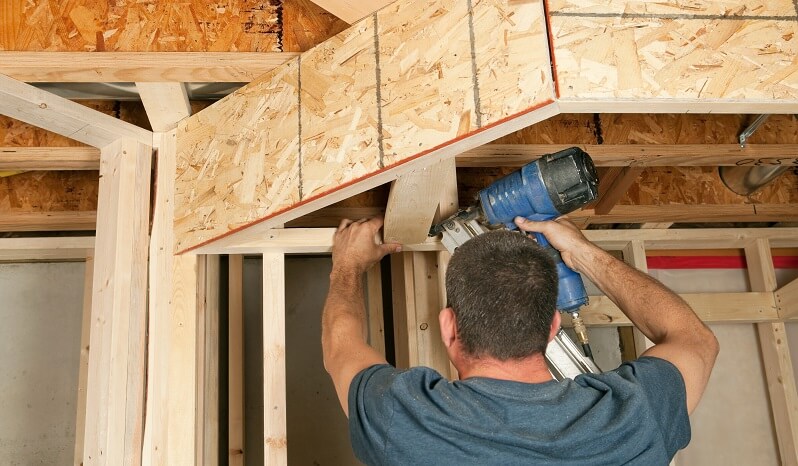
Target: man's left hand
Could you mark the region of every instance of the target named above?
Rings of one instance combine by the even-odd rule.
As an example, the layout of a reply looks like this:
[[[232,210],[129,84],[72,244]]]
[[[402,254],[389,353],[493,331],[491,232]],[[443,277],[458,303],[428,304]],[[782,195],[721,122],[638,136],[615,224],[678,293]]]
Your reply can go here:
[[[382,259],[385,255],[401,251],[401,245],[397,243],[391,243],[383,244],[380,240],[378,234],[383,225],[383,217],[377,217],[369,219],[365,218],[357,221],[346,219],[342,220],[334,236],[332,253],[333,267],[333,272],[355,273],[359,275],[365,272],[369,267]]]

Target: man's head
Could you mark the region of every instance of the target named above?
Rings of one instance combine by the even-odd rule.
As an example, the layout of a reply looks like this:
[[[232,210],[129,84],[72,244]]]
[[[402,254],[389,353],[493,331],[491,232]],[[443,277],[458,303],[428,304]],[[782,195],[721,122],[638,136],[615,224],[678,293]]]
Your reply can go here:
[[[447,270],[446,279],[447,301],[455,317],[457,336],[465,354],[473,358],[491,357],[502,361],[525,358],[544,351],[549,339],[557,298],[557,274],[553,261],[536,242],[522,234],[505,230],[491,232],[475,237],[459,247],[452,257]]]

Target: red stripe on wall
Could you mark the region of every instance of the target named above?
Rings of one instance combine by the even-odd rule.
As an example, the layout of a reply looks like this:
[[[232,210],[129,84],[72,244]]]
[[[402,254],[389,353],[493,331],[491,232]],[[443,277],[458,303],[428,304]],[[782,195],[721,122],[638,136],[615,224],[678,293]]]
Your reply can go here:
[[[744,256],[651,256],[647,258],[647,264],[649,269],[743,269],[748,267]],[[773,256],[774,268],[798,268],[798,256]]]

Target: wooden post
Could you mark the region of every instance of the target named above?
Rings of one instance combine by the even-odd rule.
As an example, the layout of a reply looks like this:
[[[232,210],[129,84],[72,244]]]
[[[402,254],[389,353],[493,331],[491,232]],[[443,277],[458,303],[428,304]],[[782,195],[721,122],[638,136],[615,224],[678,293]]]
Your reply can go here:
[[[243,290],[243,255],[229,255],[228,290],[228,311],[229,315],[228,326],[228,372],[229,386],[228,390],[229,446],[229,452],[228,456],[229,466],[243,466],[245,457],[244,446],[244,373]]]
[[[644,273],[648,274],[647,262],[644,242],[641,240],[632,240],[623,250],[623,255],[624,261],[628,264]],[[654,344],[641,332],[637,328],[633,328],[633,337],[636,356],[640,356],[649,348]]]
[[[761,352],[765,371],[781,461],[783,465],[798,465],[798,395],[784,322],[757,324]],[[756,239],[746,246],[745,251],[749,277],[752,291],[775,291],[776,281],[769,241],[765,239]]]
[[[197,389],[196,444],[196,464],[207,466],[218,465],[219,454],[218,450],[219,442],[219,279],[219,255],[200,256],[198,287],[197,332]]]
[[[86,407],[87,385],[89,360],[90,342],[91,316],[91,306],[94,264],[93,252],[86,257],[85,266],[84,291],[83,302],[83,313],[81,329],[80,357],[78,383],[77,409],[76,416],[75,441],[74,465],[79,466],[83,464],[84,441],[85,435]]]
[[[285,281],[284,254],[280,252],[268,252],[263,254],[263,321],[264,405],[264,463],[269,466],[287,466],[286,394],[285,339]]]
[[[102,149],[101,172],[92,303],[92,313],[86,410],[86,431],[83,462],[94,465],[125,465],[141,463],[145,366],[145,329],[147,298],[147,241],[148,237],[151,148],[133,140],[119,140]]]

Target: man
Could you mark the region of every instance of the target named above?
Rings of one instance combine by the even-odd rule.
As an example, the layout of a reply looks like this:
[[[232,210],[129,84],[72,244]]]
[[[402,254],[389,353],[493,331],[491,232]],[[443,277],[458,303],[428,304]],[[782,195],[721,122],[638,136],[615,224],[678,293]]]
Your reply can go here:
[[[516,232],[501,231],[481,235],[460,246],[451,259],[446,279],[448,306],[440,312],[441,336],[461,380],[450,382],[429,367],[398,371],[365,343],[365,317],[362,283],[362,273],[385,255],[402,249],[398,244],[377,244],[375,237],[382,226],[382,219],[343,221],[335,234],[330,289],[324,310],[322,337],[325,367],[332,377],[341,405],[349,418],[350,436],[357,458],[368,464],[418,465],[629,464],[652,465],[665,464],[690,441],[689,414],[695,409],[706,385],[718,351],[718,342],[683,300],[655,280],[616,259],[588,241],[573,224],[564,219],[536,223],[519,218],[515,221],[520,230],[543,233],[568,265],[594,282],[655,345],[637,360],[602,374],[588,374],[558,383],[550,376],[542,353],[560,326],[560,314],[555,311],[557,278],[553,263],[532,239]]]

